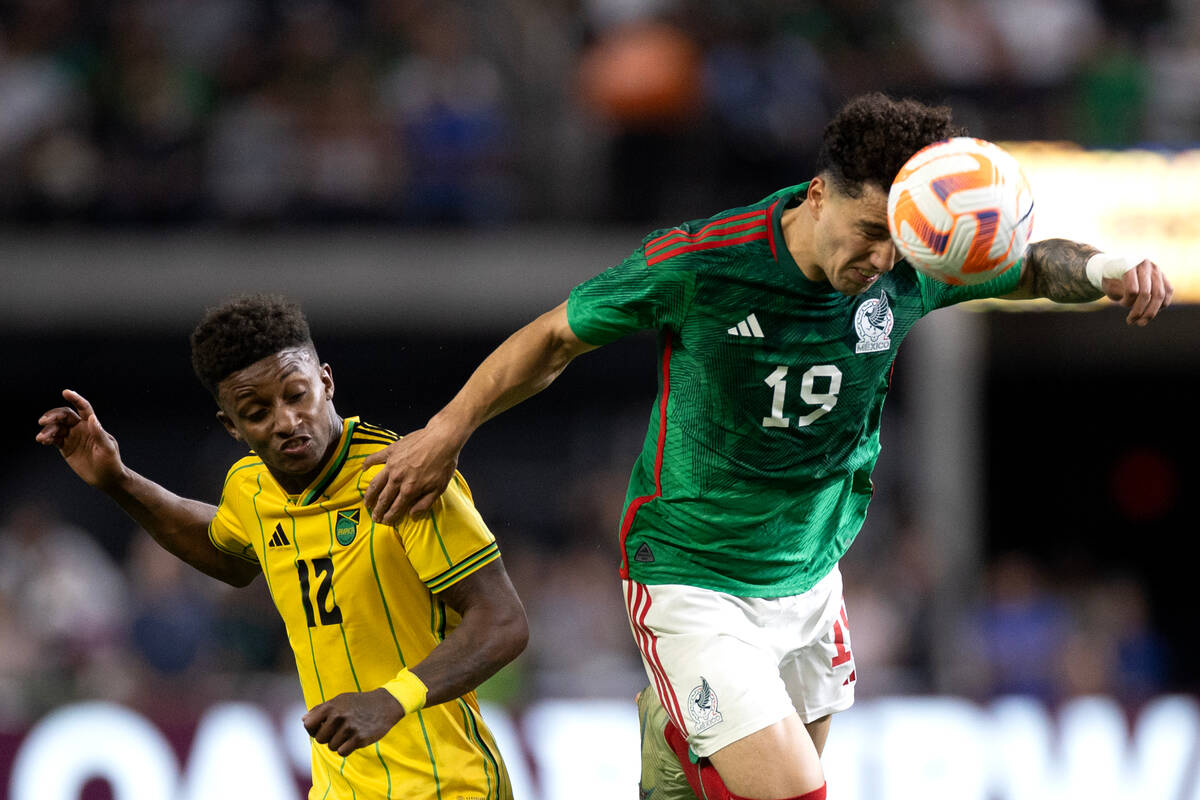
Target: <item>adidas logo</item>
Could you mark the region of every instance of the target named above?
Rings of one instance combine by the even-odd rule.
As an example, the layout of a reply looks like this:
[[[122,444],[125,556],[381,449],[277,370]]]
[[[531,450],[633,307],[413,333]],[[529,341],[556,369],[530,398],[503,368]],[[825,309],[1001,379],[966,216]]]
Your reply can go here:
[[[290,545],[290,542],[283,530],[281,522],[276,527],[268,545],[269,548]]]
[[[759,338],[764,338],[764,333],[754,313],[751,313],[746,319],[740,322],[735,326],[728,329],[727,333],[731,335],[736,336]]]
[[[634,555],[634,561],[642,563],[653,563],[655,560],[653,553],[646,543],[643,542],[636,551]]]

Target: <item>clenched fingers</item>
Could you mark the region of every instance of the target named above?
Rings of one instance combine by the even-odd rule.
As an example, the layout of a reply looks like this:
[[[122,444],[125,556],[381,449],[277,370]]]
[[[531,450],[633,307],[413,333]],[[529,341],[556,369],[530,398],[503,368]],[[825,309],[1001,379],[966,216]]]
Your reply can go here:
[[[1173,298],[1173,289],[1160,268],[1153,261],[1143,260],[1134,268],[1125,273],[1122,279],[1124,294],[1120,302],[1130,308],[1126,320],[1127,324],[1144,326],[1152,320],[1162,308],[1170,305]]]
[[[38,424],[43,427],[36,436],[36,441],[42,444],[60,446],[73,427],[81,421],[80,417],[73,408],[59,407],[46,412],[38,419]]]
[[[344,722],[342,718],[326,704],[320,704],[304,715],[302,721],[306,730],[313,739],[319,743],[326,744],[331,741]]]
[[[343,756],[349,755],[357,746],[351,746],[354,733],[352,729],[343,718],[336,714],[322,715],[311,723],[306,716],[305,727],[314,740],[320,744],[327,745],[330,750],[336,752]]]

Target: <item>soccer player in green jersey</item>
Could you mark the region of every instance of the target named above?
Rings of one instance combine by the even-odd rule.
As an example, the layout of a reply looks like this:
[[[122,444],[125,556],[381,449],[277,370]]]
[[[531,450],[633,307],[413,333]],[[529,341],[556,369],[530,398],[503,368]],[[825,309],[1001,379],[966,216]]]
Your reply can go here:
[[[178,496],[123,466],[115,439],[104,430],[87,399],[72,391],[62,393],[70,405],[43,414],[37,441],[58,447],[69,466],[85,481],[107,493],[166,549],[199,570],[238,587],[249,584],[261,571],[288,633],[308,710],[302,721],[312,738],[312,798],[355,800],[470,798],[512,800],[509,775],[473,694],[476,686],[523,650],[527,637],[526,615],[501,563],[496,541],[474,507],[469,489],[457,472],[429,514],[391,526],[370,520],[362,498],[371,473],[360,468],[362,459],[396,441],[395,433],[335,412],[331,368],[319,360],[300,307],[280,298],[252,295],[210,310],[192,334],[193,363],[198,377],[218,402],[218,417],[230,434],[253,451],[230,467],[218,507]]]
[[[893,178],[913,152],[956,134],[948,110],[873,94],[850,101],[827,126],[814,177],[754,203],[652,234],[623,262],[572,289],[567,301],[516,332],[483,362],[456,396],[422,428],[365,461],[385,465],[366,491],[373,518],[389,523],[428,508],[445,486],[471,433],[485,421],[544,388],[577,356],[639,329],[658,331],[658,391],[643,448],[633,467],[620,529],[621,573],[631,627],[651,684],[638,700],[644,731],[644,781],[666,773],[659,752],[669,745],[695,794],[708,798],[823,798],[826,786],[819,758],[833,713],[851,705],[856,677],[837,564],[864,522],[879,445],[880,416],[897,347],[920,317],[941,307],[980,297],[1047,298],[1062,302],[1087,302],[1106,296],[1129,307],[1128,322],[1144,326],[1172,299],[1171,285],[1153,262],[1127,263],[1075,242],[1055,239],[1032,244],[1021,263],[981,286],[957,287],[931,280],[898,258],[886,221],[886,201]]]

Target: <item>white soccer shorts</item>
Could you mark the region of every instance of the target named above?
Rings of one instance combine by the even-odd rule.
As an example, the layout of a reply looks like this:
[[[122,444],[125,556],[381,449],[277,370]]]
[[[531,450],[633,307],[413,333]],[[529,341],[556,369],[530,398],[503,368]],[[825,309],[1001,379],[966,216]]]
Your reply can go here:
[[[683,731],[694,754],[705,757],[796,712],[805,724],[853,705],[855,672],[839,569],[834,570],[804,594],[775,598],[744,598],[702,588],[675,584],[651,585],[622,581],[631,625],[648,677],[673,722]]]

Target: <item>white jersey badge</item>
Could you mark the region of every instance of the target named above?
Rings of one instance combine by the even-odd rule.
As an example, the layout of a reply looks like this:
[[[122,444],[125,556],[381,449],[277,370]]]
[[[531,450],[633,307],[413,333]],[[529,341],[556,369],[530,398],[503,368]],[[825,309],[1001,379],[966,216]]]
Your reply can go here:
[[[859,340],[856,346],[856,353],[870,353],[888,350],[891,346],[890,335],[894,322],[894,317],[886,293],[882,292],[879,297],[865,299],[859,306],[855,313],[854,324]]]

